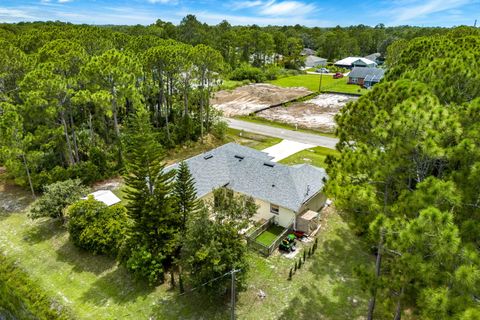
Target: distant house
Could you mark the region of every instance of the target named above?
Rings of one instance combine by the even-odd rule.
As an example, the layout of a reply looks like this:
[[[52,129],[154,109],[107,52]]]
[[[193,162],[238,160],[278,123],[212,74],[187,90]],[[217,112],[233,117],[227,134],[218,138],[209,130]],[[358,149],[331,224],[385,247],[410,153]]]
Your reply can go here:
[[[348,84],[357,84],[368,88],[374,85],[380,81],[384,76],[385,71],[384,69],[372,67],[373,68],[358,67],[354,67],[352,71],[348,74]]]
[[[361,57],[350,57],[343,59],[336,62],[333,64],[336,66],[349,69],[353,69],[355,67],[376,67],[377,63],[374,61]]]
[[[325,170],[306,164],[302,165],[290,166],[272,162],[272,157],[263,152],[233,143],[229,143],[210,151],[185,160],[195,182],[197,198],[206,200],[213,201],[213,190],[221,187],[225,187],[239,194],[253,197],[259,208],[252,220],[257,221],[263,221],[273,218],[274,223],[285,228],[297,229],[297,222],[307,232],[311,231],[305,224],[305,214],[310,211],[317,212],[325,205],[326,197],[322,192],[327,176]],[[166,170],[176,169],[178,164],[166,167]],[[316,216],[310,212],[307,216]]]
[[[327,62],[327,59],[322,58],[312,55],[307,55],[305,61],[305,69],[313,68],[322,67],[326,66]]]
[[[380,65],[382,61],[380,61],[381,55],[380,53],[374,53],[364,57],[366,59],[373,61],[379,65]]]
[[[103,203],[108,206],[111,206],[122,201],[111,191],[109,190],[98,190],[88,195],[92,195],[94,199]],[[81,199],[87,199],[87,197],[85,197]]]
[[[300,54],[303,56],[312,56],[316,55],[316,54],[315,50],[308,48],[304,48],[301,52]]]

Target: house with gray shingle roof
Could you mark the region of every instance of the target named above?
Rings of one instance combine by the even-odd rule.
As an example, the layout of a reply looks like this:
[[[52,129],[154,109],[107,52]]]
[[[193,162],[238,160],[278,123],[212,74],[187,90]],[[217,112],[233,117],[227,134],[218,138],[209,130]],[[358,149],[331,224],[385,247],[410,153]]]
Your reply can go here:
[[[385,70],[380,68],[375,68],[355,67],[348,75],[349,79],[347,84],[357,84],[368,88],[379,82],[384,76]]]
[[[322,192],[327,176],[325,170],[307,164],[290,166],[272,162],[272,157],[263,152],[233,143],[229,143],[207,152],[185,160],[194,180],[198,198],[211,201],[213,197],[213,190],[222,187],[228,188],[237,193],[253,197],[259,208],[253,219],[257,221],[273,218],[277,224],[286,228],[295,228],[298,216],[308,211],[319,211],[324,205],[326,198]],[[178,163],[166,168],[167,171],[178,168]]]

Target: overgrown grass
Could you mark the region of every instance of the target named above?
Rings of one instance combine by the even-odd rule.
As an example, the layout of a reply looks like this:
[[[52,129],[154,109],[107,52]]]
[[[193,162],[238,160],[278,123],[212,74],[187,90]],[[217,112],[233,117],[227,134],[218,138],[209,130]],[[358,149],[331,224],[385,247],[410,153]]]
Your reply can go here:
[[[282,87],[304,87],[312,91],[317,92],[319,91],[320,74],[304,74],[300,75],[282,78],[275,80],[269,81],[269,83]],[[332,75],[322,75],[322,82],[321,91],[329,91],[341,93],[346,93],[363,94],[367,92],[367,89],[364,89],[357,85],[353,85],[347,84],[348,77],[337,79],[333,79]]]
[[[16,266],[27,271],[30,279],[49,296],[70,309],[77,319],[147,319],[151,317],[158,319],[228,319],[229,307],[223,298],[213,299],[196,292],[181,296],[167,283],[151,289],[147,284],[135,279],[111,257],[94,255],[76,248],[68,239],[68,234],[61,223],[47,219],[31,221],[23,211],[0,215],[0,252],[16,262]],[[352,319],[365,312],[366,299],[352,273],[353,266],[371,261],[362,245],[339,216],[333,213],[320,233],[318,251],[294,277],[292,281],[287,280],[289,270],[293,265],[293,261],[277,254],[267,259],[253,252],[248,253],[249,268],[247,290],[239,295],[237,313],[239,319],[290,319],[294,318],[331,319]],[[261,301],[257,296],[259,288],[267,293],[267,298]],[[359,302],[355,307],[349,302],[348,297],[355,297]],[[29,194],[18,191],[19,198]]]
[[[299,127],[295,128],[295,126],[287,123],[279,122],[270,120],[260,117],[253,115],[249,115],[247,116],[240,116],[234,117],[240,120],[246,121],[259,124],[266,125],[278,128],[296,131],[314,134],[336,138],[335,134],[331,133],[327,133],[316,130]]]
[[[331,149],[323,147],[316,147],[312,148],[303,150],[284,159],[278,162],[290,165],[307,163],[316,166],[325,168],[326,166],[325,160],[327,156],[337,156],[339,155],[338,151]]]
[[[275,225],[271,225],[271,226],[259,235],[255,240],[259,243],[267,247],[269,247],[285,229],[282,227]]]

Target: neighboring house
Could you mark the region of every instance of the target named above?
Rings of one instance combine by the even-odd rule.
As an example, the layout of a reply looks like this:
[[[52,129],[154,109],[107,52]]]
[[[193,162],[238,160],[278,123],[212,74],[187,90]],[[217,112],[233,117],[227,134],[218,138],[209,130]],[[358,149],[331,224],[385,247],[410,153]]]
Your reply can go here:
[[[305,61],[305,65],[304,69],[315,68],[319,67],[323,67],[327,65],[327,59],[322,58],[312,55],[307,55]]]
[[[380,81],[384,76],[385,70],[380,68],[375,68],[355,67],[348,75],[349,79],[348,80],[348,84],[357,84],[368,88],[374,85]]]
[[[349,69],[353,69],[355,67],[376,67],[377,63],[374,61],[361,57],[350,57],[343,59],[336,62],[333,64],[336,66]]]
[[[92,195],[94,199],[103,203],[108,206],[111,206],[122,201],[111,191],[109,190],[99,190],[89,194],[90,195]],[[81,199],[87,199],[87,197],[85,197]]]
[[[366,59],[373,61],[379,65],[380,65],[382,61],[380,61],[381,55],[380,53],[374,53],[364,57]]]
[[[304,226],[304,214],[310,211],[317,212],[325,205],[326,197],[322,192],[327,175],[324,169],[314,167],[308,164],[292,166],[288,166],[272,162],[272,157],[261,151],[256,150],[233,143],[229,143],[210,151],[185,160],[194,179],[198,199],[213,201],[213,189],[225,187],[237,193],[253,197],[259,208],[253,219],[257,221],[267,220],[274,217],[274,222],[283,227],[296,229],[297,219]],[[166,170],[176,169],[178,164],[166,167]]]
[[[316,51],[312,49],[308,48],[304,48],[301,52],[300,54],[303,56],[312,56],[316,55]]]

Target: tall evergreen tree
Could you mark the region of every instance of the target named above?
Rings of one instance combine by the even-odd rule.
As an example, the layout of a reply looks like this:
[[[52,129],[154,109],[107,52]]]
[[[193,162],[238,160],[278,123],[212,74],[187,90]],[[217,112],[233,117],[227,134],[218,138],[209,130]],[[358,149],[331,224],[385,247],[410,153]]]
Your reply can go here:
[[[128,213],[133,222],[130,241],[129,241],[125,259],[128,268],[140,277],[147,278],[152,284],[163,280],[164,265],[172,255],[175,247],[175,235],[178,229],[178,223],[172,209],[172,201],[171,194],[173,172],[164,173],[164,155],[161,145],[157,142],[155,133],[152,127],[148,113],[144,108],[140,108],[130,121],[124,138],[126,165],[127,169],[125,177],[125,181],[128,188],[126,197],[129,201],[127,205]]]

